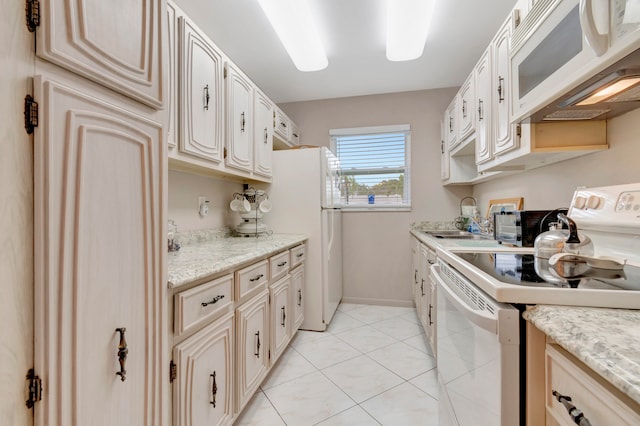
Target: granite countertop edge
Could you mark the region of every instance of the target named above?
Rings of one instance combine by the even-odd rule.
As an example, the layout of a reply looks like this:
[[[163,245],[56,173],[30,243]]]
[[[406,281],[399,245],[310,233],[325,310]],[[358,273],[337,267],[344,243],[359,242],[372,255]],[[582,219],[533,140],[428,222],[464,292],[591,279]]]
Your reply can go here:
[[[640,328],[636,326],[640,321],[640,310],[563,306],[538,305],[523,313],[523,317],[588,366],[640,405]]]
[[[226,271],[230,272],[242,265],[258,260],[302,243],[309,238],[307,234],[273,234],[266,237],[254,238],[250,237],[234,237],[220,238],[183,246],[179,251],[168,253],[168,288],[174,289]]]

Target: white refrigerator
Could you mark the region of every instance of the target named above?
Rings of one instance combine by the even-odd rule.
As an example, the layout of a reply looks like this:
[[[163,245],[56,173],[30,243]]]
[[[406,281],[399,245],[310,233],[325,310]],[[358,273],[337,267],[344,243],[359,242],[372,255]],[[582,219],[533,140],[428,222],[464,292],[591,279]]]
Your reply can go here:
[[[275,233],[303,233],[309,236],[306,249],[304,297],[304,321],[301,328],[306,330],[323,331],[327,328],[342,298],[343,291],[342,274],[342,226],[340,188],[340,170],[338,160],[329,149],[324,147],[273,151],[273,178],[269,193],[272,209],[264,220]]]

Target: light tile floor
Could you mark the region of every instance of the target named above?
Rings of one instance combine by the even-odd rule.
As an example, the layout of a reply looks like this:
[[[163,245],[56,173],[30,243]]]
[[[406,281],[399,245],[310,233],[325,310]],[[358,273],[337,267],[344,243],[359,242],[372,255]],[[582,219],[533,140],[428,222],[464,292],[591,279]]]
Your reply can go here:
[[[235,424],[240,425],[284,425],[295,426],[318,425],[357,425],[430,426],[438,424],[438,393],[435,363],[414,308],[346,304],[341,303],[326,333],[299,331]]]

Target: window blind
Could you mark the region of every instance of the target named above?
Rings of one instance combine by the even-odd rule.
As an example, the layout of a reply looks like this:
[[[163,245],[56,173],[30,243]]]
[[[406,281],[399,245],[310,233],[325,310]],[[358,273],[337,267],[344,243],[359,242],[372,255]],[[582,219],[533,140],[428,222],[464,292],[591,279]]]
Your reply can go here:
[[[408,126],[387,126],[380,128],[346,129],[331,131],[332,146],[341,166],[341,194],[346,207],[365,207],[369,209],[379,209],[405,207],[410,207],[409,174],[409,146],[410,132]]]

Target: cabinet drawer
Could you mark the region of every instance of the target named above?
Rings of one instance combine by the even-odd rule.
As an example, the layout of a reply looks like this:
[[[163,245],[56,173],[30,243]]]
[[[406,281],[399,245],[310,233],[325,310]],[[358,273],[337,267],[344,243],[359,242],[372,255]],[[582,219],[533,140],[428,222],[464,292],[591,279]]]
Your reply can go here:
[[[554,391],[571,398],[571,404],[581,411],[586,419],[593,425],[640,425],[640,406],[594,372],[587,366],[560,347],[553,344],[547,344],[545,355],[546,378],[545,383],[545,402],[547,414],[547,425],[575,425],[566,409],[553,394]]]
[[[288,250],[284,252],[274,256],[269,259],[270,271],[270,281],[273,282],[277,280],[286,275],[289,270],[290,259],[290,255]]]
[[[296,266],[300,264],[304,261],[306,252],[306,248],[304,244],[295,247],[290,250],[290,268],[294,268]]]
[[[292,145],[296,146],[300,145],[300,137],[299,130],[291,121],[290,124],[290,140],[292,144]]]
[[[230,274],[225,276],[179,293],[174,296],[175,310],[174,332],[176,337],[196,329],[209,322],[228,310],[233,301],[233,276]]]
[[[274,131],[276,135],[280,136],[283,140],[288,142],[290,138],[289,120],[282,111],[276,109],[274,112]]]
[[[236,299],[240,302],[262,289],[266,288],[269,279],[268,270],[268,263],[267,259],[240,270],[236,272]]]

